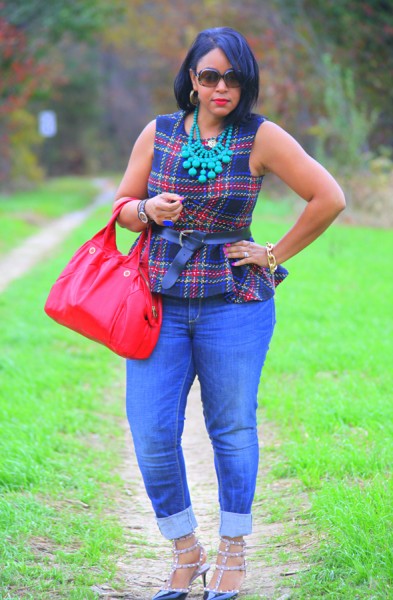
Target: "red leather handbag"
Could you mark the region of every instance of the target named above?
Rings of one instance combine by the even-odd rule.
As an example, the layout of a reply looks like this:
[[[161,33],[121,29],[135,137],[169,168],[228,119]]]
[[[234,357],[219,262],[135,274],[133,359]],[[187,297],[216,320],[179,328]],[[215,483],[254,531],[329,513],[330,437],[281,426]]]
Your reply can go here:
[[[104,345],[117,354],[125,358],[144,359],[150,356],[158,340],[162,321],[162,300],[160,295],[152,293],[149,286],[148,265],[148,257],[151,229],[142,232],[137,244],[130,255],[122,255],[117,248],[116,237],[116,219],[126,201],[117,206],[108,224],[93,237],[79,248],[51,288],[44,309],[47,314],[58,323]]]

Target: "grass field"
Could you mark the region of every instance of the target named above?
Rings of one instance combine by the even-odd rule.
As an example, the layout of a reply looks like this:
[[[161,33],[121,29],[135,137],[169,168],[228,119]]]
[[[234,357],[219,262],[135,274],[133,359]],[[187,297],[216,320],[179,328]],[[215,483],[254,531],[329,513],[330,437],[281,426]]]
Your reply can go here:
[[[304,516],[312,526],[318,542],[307,561],[312,566],[293,579],[293,599],[388,599],[393,597],[392,436],[393,420],[391,352],[393,295],[389,273],[393,244],[392,232],[362,228],[335,226],[304,252],[287,263],[290,275],[277,291],[277,326],[260,389],[261,410],[280,432],[281,445],[275,449],[271,478],[293,481],[294,490],[308,491],[312,506]],[[2,423],[0,477],[0,598],[5,600],[58,598],[84,600],[97,597],[90,586],[111,581],[124,541],[121,529],[107,509],[122,483],[115,472],[123,442],[119,421],[123,416],[123,359],[51,322],[42,311],[48,288],[76,247],[101,227],[109,211],[102,209],[64,244],[56,257],[17,281],[0,296],[0,395],[0,418]],[[259,242],[274,241],[288,228],[289,205],[265,202],[258,206],[252,231]],[[128,246],[127,233],[121,232],[123,250]],[[290,499],[283,501],[278,518],[284,514]]]
[[[393,449],[393,383],[392,379],[393,291],[388,273],[393,252],[393,237],[391,231],[335,226],[302,253],[287,263],[290,275],[277,291],[277,327],[261,385],[260,400],[268,418],[278,425],[282,441],[273,471],[276,478],[292,478],[311,494],[312,507],[308,515],[320,536],[321,543],[311,558],[315,565],[298,580],[295,598],[374,599],[393,598],[393,486],[392,471]],[[259,217],[261,240],[270,239],[269,225]],[[273,228],[275,232],[283,228],[277,223]],[[376,258],[375,247],[380,249]]]
[[[11,195],[0,194],[0,219],[2,226],[2,234],[0,238],[0,256],[6,252],[26,237],[33,234],[51,219],[58,217],[68,212],[80,209],[91,203],[98,190],[89,178],[63,177],[52,179],[29,191],[15,193]]]
[[[62,253],[50,263],[36,268],[31,274],[17,281],[0,296],[0,317],[2,325],[0,333],[1,361],[0,381],[1,397],[0,418],[2,422],[0,480],[2,494],[0,500],[1,561],[0,597],[6,599],[27,598],[35,599],[60,597],[75,600],[86,600],[97,596],[90,589],[91,585],[104,583],[113,576],[116,554],[121,551],[122,532],[117,523],[110,517],[108,507],[120,480],[114,474],[123,442],[119,420],[123,415],[122,399],[123,361],[105,349],[56,325],[43,313],[43,305],[51,284],[76,246],[83,242],[87,231],[93,234],[101,225],[106,211],[102,211],[64,244]]]

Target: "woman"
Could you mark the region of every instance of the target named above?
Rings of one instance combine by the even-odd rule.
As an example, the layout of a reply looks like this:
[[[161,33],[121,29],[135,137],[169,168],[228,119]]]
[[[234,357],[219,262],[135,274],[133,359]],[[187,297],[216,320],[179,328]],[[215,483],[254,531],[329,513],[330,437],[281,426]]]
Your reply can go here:
[[[164,310],[160,339],[150,359],[127,361],[127,412],[140,469],[162,534],[173,542],[174,563],[167,582],[153,599],[185,599],[195,578],[204,577],[204,600],[236,598],[245,576],[245,536],[251,533],[252,521],[251,511],[258,465],[258,445],[256,421],[258,383],[274,327],[274,288],[288,274],[281,264],[302,250],[320,235],[346,206],[342,191],[330,174],[306,153],[292,137],[277,125],[250,111],[258,99],[259,78],[256,60],[242,35],[228,27],[202,31],[192,45],[175,80],[175,95],[180,111],[170,115],[159,116],[144,129],[135,144],[115,200],[131,197],[118,217],[119,225],[138,232],[152,224],[150,251],[150,277],[152,290],[162,294]],[[187,395],[197,374],[200,382],[205,422],[214,450],[220,505],[220,540],[215,571],[206,587],[206,552],[194,534],[197,525],[188,489],[181,444]],[[277,243],[263,246],[252,240],[249,225],[264,175],[273,172],[308,203],[296,223]]]

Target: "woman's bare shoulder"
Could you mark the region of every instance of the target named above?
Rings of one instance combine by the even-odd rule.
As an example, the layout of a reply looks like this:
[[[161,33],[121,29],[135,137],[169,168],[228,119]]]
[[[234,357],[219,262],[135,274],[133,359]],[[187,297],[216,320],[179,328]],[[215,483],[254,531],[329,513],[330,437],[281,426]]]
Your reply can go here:
[[[303,158],[307,155],[304,150],[298,142],[287,131],[277,124],[266,119],[260,126],[257,131],[253,148],[253,161],[257,170],[261,173],[264,174],[270,171],[273,163],[278,159],[284,161],[290,157],[298,156]]]

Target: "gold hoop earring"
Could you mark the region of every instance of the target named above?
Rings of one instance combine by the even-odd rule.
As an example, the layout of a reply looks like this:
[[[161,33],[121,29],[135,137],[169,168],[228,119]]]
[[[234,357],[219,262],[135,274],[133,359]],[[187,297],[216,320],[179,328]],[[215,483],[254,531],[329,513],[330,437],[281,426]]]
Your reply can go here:
[[[198,98],[198,92],[195,90],[191,90],[189,98],[190,98],[190,103],[195,106],[197,106],[199,101]]]

